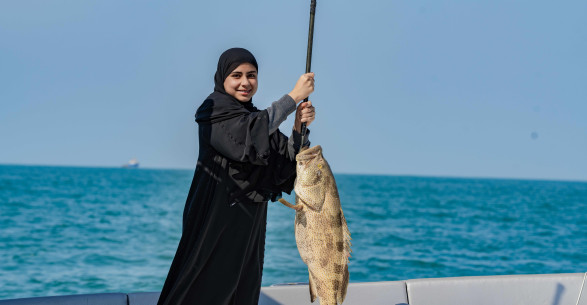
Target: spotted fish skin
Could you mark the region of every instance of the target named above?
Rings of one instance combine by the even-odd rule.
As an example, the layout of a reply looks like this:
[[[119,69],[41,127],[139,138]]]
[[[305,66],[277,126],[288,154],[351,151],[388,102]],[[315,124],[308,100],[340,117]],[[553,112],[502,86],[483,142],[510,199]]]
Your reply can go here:
[[[333,174],[327,162],[322,155],[322,149],[319,145],[305,150],[296,155],[297,167],[297,176],[294,189],[296,194],[296,206],[292,205],[280,199],[283,204],[296,210],[295,225],[295,234],[297,246],[302,259],[308,267],[309,274],[310,298],[312,303],[319,296],[321,305],[335,305],[340,304],[344,301],[349,280],[348,264],[351,250],[350,233],[341,206],[337,188]]]

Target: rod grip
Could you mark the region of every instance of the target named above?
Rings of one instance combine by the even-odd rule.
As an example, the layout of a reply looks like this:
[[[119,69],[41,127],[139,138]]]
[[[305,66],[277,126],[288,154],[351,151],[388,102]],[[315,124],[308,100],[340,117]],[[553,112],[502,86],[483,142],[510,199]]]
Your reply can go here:
[[[300,135],[301,133],[301,146],[303,146],[305,138],[307,131],[307,126],[306,122],[303,122],[301,126]],[[307,98],[305,98],[303,102],[308,102],[309,99]]]

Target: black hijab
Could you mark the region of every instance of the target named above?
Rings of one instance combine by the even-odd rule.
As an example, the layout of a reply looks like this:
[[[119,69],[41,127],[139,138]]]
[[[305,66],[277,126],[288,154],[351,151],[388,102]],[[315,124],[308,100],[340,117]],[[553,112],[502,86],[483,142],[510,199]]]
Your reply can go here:
[[[257,62],[255,58],[252,53],[247,50],[243,48],[231,48],[222,53],[218,61],[217,70],[215,74],[214,79],[215,84],[214,91],[222,93],[227,94],[224,89],[224,82],[230,73],[240,65],[244,63],[249,63],[253,65],[258,71],[258,67]]]
[[[255,112],[259,111],[253,104],[252,99],[248,102],[241,102],[227,93],[224,88],[224,82],[231,72],[243,63],[250,63],[258,70],[258,65],[256,60],[252,53],[243,48],[231,48],[222,53],[219,59],[216,72],[214,78],[214,92],[208,96],[205,102],[198,110],[196,114],[196,121],[199,123],[213,123],[231,118],[244,112]],[[206,101],[211,101],[211,103],[206,103]]]

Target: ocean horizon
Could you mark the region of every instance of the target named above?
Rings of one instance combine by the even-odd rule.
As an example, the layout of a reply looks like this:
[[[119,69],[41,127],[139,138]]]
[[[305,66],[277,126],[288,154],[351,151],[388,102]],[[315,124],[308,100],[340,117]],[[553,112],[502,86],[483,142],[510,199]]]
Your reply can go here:
[[[553,273],[579,273],[587,270],[587,182],[543,179],[354,174],[335,174],[343,208],[353,238],[352,255],[349,266],[351,282],[382,281],[422,278],[485,275]],[[183,169],[99,167],[98,166],[0,165],[0,288],[0,299],[87,293],[160,291],[181,235],[181,217],[194,169]],[[294,212],[278,203],[269,203],[263,286],[289,282],[307,282],[307,270],[297,251],[293,229]],[[293,195],[287,195],[286,200],[293,200]]]
[[[420,174],[384,173],[351,172],[334,172],[335,175],[375,176],[394,177],[430,178],[466,179],[508,180],[531,181],[573,182],[587,183],[587,179],[559,178],[537,177],[530,177],[516,176],[514,177],[500,176],[451,175],[436,175]],[[32,163],[28,164],[18,163],[0,163],[0,167],[4,166],[41,167],[52,167],[75,168],[100,169],[115,169],[138,170],[159,170],[182,171],[190,171],[193,173],[196,167],[183,167],[185,168],[174,167],[140,166],[136,168],[125,168],[123,164],[119,166],[113,165],[78,165],[56,164],[40,164]]]

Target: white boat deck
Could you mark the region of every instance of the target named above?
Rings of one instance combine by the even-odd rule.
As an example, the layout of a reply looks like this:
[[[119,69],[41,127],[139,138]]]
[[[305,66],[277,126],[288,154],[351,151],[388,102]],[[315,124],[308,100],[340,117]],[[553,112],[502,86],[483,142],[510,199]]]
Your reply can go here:
[[[344,305],[526,305],[587,305],[587,296],[582,295],[579,302],[580,291],[585,284],[583,272],[570,274],[511,275],[503,276],[489,276],[419,279],[414,279],[403,281],[350,283]],[[142,293],[118,293],[47,297],[6,300],[0,300],[0,305],[152,305],[156,305],[159,292],[144,292]],[[302,305],[319,304],[319,302],[311,303],[309,299],[309,289],[307,284],[266,287],[262,288],[259,305]],[[583,288],[583,294],[587,294],[587,288]]]

